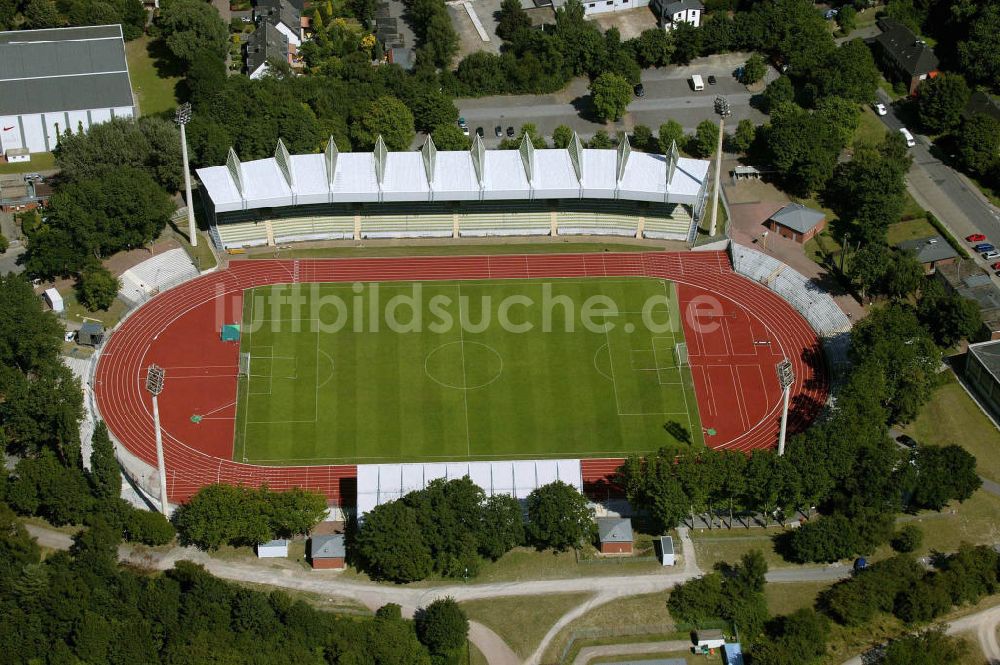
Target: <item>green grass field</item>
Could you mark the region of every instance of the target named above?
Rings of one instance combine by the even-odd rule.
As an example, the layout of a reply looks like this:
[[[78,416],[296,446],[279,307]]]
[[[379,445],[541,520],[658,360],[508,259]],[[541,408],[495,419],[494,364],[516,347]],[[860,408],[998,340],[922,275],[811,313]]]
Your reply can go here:
[[[245,293],[241,353],[249,355],[248,373],[239,380],[234,460],[273,465],[597,456],[650,451],[666,446],[701,444],[701,431],[690,372],[677,362],[677,346],[684,338],[676,317],[673,285],[660,279],[508,280],[504,281],[265,286]],[[415,296],[420,305],[411,308],[400,299]],[[391,320],[420,331],[400,330]]]

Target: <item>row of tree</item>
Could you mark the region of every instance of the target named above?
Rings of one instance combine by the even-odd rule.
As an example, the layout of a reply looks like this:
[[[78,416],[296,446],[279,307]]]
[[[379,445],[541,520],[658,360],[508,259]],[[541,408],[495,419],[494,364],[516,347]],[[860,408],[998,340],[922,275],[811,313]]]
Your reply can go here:
[[[558,481],[535,490],[527,499],[527,524],[520,501],[503,493],[488,497],[467,477],[449,481],[439,479],[431,482],[425,489],[412,492],[397,500],[382,504],[368,512],[348,544],[352,562],[373,578],[401,582],[421,580],[434,573],[446,577],[475,577],[483,560],[496,560],[514,547],[530,543],[541,549],[550,548],[561,550],[578,546],[593,536],[593,514],[584,497],[572,487]]]
[[[121,24],[125,40],[131,40],[141,36],[148,16],[141,0],[0,0],[0,30],[59,28],[57,27]]]
[[[277,590],[266,594],[214,578],[200,566],[182,560],[164,574],[152,575],[118,565],[119,534],[101,523],[78,533],[70,550],[41,558],[39,548],[10,509],[0,502],[0,614],[4,617],[0,636],[0,660],[12,663],[96,663],[114,665],[147,664],[299,662],[339,664],[360,663],[396,663],[414,665],[463,662],[468,624],[463,612],[451,598],[437,601],[418,611],[415,622],[403,619],[398,605],[386,605],[372,617],[337,615],[318,610]]]

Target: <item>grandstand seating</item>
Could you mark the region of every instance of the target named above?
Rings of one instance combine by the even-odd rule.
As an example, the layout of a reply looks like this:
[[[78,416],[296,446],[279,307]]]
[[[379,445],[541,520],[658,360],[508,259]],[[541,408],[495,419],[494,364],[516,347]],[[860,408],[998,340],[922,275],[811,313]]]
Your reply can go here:
[[[460,236],[547,235],[551,232],[551,214],[545,204],[491,203],[466,204],[458,209]]]
[[[453,232],[453,216],[450,205],[431,205],[422,203],[417,206],[410,204],[386,204],[379,206],[367,206],[362,210],[361,225],[361,234],[365,238],[417,237],[450,237]]]
[[[119,297],[131,304],[136,304],[156,293],[198,276],[198,271],[187,254],[183,249],[177,248],[158,254],[127,270],[121,275]]]
[[[261,221],[243,221],[241,222],[221,224],[216,227],[217,232],[224,248],[232,248],[267,245],[267,233],[266,224]]]
[[[672,205],[651,205],[647,211],[644,227],[644,237],[678,240],[684,241],[688,239],[692,226],[692,218],[684,206],[674,204]]]
[[[322,239],[339,239],[352,238],[354,231],[354,214],[347,210],[346,214],[277,219],[271,221],[274,239],[276,243]]]
[[[589,201],[583,204],[571,202],[562,202],[557,213],[559,235],[612,235],[635,236],[638,229],[638,224],[645,211],[635,202]]]

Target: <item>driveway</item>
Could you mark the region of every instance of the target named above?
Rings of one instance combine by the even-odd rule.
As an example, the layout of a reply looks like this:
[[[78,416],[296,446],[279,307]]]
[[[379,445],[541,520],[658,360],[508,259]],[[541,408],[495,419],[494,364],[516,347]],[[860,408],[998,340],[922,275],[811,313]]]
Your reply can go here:
[[[557,126],[566,125],[580,133],[582,138],[588,138],[602,128],[609,132],[629,131],[637,124],[647,125],[655,132],[661,124],[673,118],[691,134],[700,121],[707,119],[717,122],[719,117],[714,110],[715,97],[722,94],[729,102],[733,113],[726,122],[733,127],[742,119],[747,118],[760,125],[767,117],[749,105],[753,95],[733,77],[734,70],[746,60],[746,54],[728,54],[699,59],[688,66],[644,70],[641,74],[646,96],[633,99],[624,117],[619,122],[603,123],[592,117],[587,78],[577,78],[561,91],[548,95],[507,95],[454,100],[461,113],[473,128],[484,126],[487,148],[499,143],[492,130],[495,125],[513,126],[517,131],[523,123],[534,123],[543,135],[550,137]],[[698,92],[692,90],[688,79],[694,73],[717,76],[718,83]]]

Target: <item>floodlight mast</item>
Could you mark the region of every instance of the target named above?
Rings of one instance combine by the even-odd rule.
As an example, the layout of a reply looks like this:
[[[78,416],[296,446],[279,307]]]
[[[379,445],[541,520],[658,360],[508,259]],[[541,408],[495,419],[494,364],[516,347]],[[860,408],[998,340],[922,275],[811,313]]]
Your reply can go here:
[[[197,247],[197,236],[193,206],[188,152],[185,127],[191,119],[192,111],[190,102],[185,102],[176,108],[175,121],[180,129],[184,177],[189,233],[189,240],[192,247]]]
[[[146,381],[146,388],[152,397],[153,413],[156,447],[160,493],[161,511],[165,516],[169,516],[169,508],[167,490],[167,481],[158,405],[158,396],[162,391],[164,386],[165,370],[154,363],[148,367]]]
[[[786,358],[776,364],[776,373],[783,392],[783,403],[778,446],[778,456],[784,455],[790,394],[791,386],[794,384],[795,378],[791,362]]]

